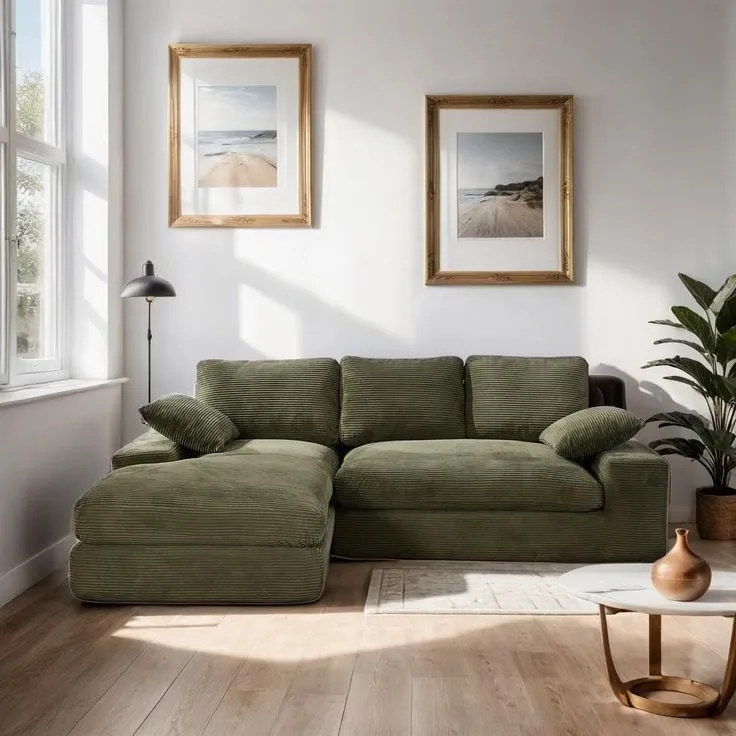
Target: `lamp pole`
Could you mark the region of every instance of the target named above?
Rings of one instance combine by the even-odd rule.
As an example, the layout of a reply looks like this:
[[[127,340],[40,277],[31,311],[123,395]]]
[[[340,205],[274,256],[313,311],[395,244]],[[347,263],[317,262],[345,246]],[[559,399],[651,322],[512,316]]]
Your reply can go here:
[[[153,300],[157,297],[176,297],[176,292],[171,283],[155,274],[153,263],[149,260],[144,263],[141,276],[128,281],[123,287],[121,294],[122,298],[145,298],[147,305],[147,317],[148,321],[146,334],[147,346],[147,394],[148,404],[152,399],[152,346],[151,311]]]
[[[152,297],[147,297],[148,317],[147,340],[147,351],[148,385],[148,403],[151,404],[152,394],[152,345],[151,314],[151,310],[153,299]]]

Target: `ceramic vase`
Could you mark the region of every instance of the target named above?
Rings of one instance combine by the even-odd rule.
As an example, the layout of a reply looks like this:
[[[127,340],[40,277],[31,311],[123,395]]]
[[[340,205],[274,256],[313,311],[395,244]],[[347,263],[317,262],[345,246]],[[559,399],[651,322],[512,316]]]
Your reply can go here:
[[[676,541],[671,550],[663,557],[653,564],[651,574],[652,584],[659,593],[670,600],[681,601],[693,601],[702,597],[709,587],[711,582],[711,569],[708,563],[694,552],[690,547],[688,541],[688,530],[677,528],[676,533]]]

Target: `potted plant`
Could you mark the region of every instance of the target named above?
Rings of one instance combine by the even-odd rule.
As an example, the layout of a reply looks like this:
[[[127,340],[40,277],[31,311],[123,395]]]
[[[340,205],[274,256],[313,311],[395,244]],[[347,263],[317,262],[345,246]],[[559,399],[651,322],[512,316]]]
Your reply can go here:
[[[677,427],[693,433],[695,437],[675,436],[655,440],[649,445],[661,455],[679,455],[701,464],[710,476],[711,486],[696,489],[696,516],[698,532],[702,538],[718,540],[736,539],[736,490],[729,484],[736,464],[736,355],[736,275],[729,277],[720,289],[716,290],[684,274],[678,274],[681,281],[700,308],[701,314],[685,306],[672,306],[673,320],[655,320],[650,323],[675,328],[684,336],[659,339],[653,343],[685,345],[696,357],[677,356],[648,362],[643,368],[662,367],[678,370],[679,375],[666,375],[664,379],[686,384],[704,398],[709,417],[705,418],[695,413],[675,411],[655,414],[646,422],[656,422],[660,428]]]

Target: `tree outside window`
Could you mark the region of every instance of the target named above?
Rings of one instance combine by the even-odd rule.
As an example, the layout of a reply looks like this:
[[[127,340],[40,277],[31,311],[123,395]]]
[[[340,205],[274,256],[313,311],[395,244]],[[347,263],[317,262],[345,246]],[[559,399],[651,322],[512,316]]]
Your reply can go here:
[[[44,189],[42,167],[22,157],[17,158],[17,221],[16,225],[18,241],[17,254],[17,355],[27,358],[36,358],[39,354],[40,323],[42,310],[41,299],[42,269],[45,219],[44,214]],[[17,132],[28,137],[39,137],[43,133],[44,111],[44,81],[40,72],[25,72],[17,88]]]

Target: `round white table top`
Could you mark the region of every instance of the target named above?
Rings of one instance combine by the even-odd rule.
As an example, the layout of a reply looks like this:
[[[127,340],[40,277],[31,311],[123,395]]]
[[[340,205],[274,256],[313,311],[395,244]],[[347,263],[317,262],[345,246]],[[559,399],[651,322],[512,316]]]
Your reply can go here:
[[[736,572],[714,570],[711,586],[702,598],[691,602],[672,601],[662,596],[653,588],[650,577],[651,563],[628,563],[624,564],[605,564],[582,567],[561,575],[557,581],[570,595],[615,609],[659,615],[721,616],[736,614]]]

